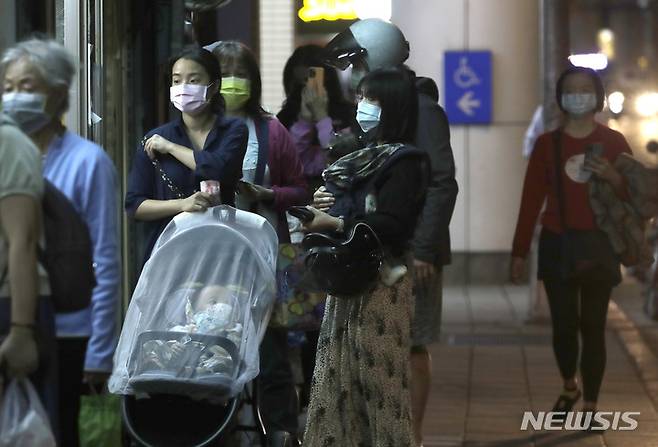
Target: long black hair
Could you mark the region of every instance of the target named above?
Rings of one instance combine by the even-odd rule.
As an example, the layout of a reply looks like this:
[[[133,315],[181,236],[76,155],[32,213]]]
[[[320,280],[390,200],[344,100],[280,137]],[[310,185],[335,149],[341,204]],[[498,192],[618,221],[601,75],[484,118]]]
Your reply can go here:
[[[358,94],[364,98],[377,100],[381,109],[380,122],[375,131],[374,141],[381,141],[387,143],[413,143],[417,127],[418,113],[418,95],[414,79],[409,71],[401,68],[385,68],[372,71],[362,79],[357,88]]]
[[[236,67],[242,67],[247,71],[247,75],[250,82],[250,96],[245,105],[245,113],[254,120],[269,115],[262,107],[261,103],[262,99],[262,82],[259,67],[254,54],[247,46],[242,43],[235,41],[221,41],[213,50],[213,55],[226,73],[235,71]]]
[[[328,113],[332,120],[339,122],[339,127],[350,127],[354,121],[355,107],[344,98],[336,70],[324,64],[324,49],[317,45],[305,45],[297,47],[286,63],[283,73],[283,81],[286,97],[281,110],[276,116],[286,128],[290,128],[298,119],[301,108],[301,101],[302,91],[305,85],[295,74],[296,69],[312,67],[325,67],[324,84],[328,97]]]
[[[215,57],[208,51],[202,48],[193,46],[189,46],[170,59],[167,74],[169,86],[172,82],[172,73],[173,67],[178,60],[184,59],[194,61],[203,67],[208,75],[211,83],[217,86],[217,92],[210,100],[211,110],[216,113],[223,113],[225,107],[223,99],[219,92],[221,88],[221,76],[222,78],[221,68]]]

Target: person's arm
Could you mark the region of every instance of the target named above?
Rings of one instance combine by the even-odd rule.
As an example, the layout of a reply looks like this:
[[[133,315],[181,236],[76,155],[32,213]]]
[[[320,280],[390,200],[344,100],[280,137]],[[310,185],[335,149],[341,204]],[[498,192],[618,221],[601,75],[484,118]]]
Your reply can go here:
[[[202,151],[194,151],[194,156],[196,163],[195,173],[197,177],[209,180],[217,180],[223,183],[234,184],[242,177],[242,164],[245,153],[248,140],[248,130],[246,124],[240,120],[232,120],[230,125],[225,131],[216,147],[207,149]]]
[[[7,278],[10,286],[11,306],[11,326],[9,334],[0,346],[0,361],[11,376],[25,376],[37,369],[38,361],[34,330],[39,283],[37,271],[37,248],[40,232],[40,221],[39,202],[34,196],[15,194],[0,199],[0,226],[6,238],[8,253]]]
[[[179,161],[191,170],[195,170],[197,166],[193,150],[184,146],[173,143],[172,142],[169,148],[168,153]]]
[[[449,226],[456,202],[458,187],[455,177],[455,167],[453,154],[450,142],[450,132],[447,117],[441,108],[435,103],[428,99],[422,101],[419,108],[419,119],[416,146],[428,152],[431,162],[431,177],[427,190],[425,204],[422,211],[413,242],[413,253],[415,260],[428,264],[435,264],[447,255],[441,252],[449,246],[449,241],[445,240],[449,234]]]
[[[610,143],[614,149],[615,153],[611,162],[604,157],[596,156],[587,161],[586,168],[591,171],[599,178],[603,180],[609,184],[619,199],[626,201],[630,201],[630,193],[627,182],[623,175],[619,172],[615,166],[618,157],[624,154],[632,155],[632,152],[626,140],[621,133],[614,132]]]
[[[272,206],[277,211],[285,211],[290,207],[296,205],[302,205],[308,203],[310,199],[307,192],[307,185],[304,177],[303,166],[298,156],[291,137],[287,130],[277,121],[273,120],[270,124],[270,132],[272,144],[270,148],[272,152],[269,157],[270,161],[276,161],[278,165],[277,169],[280,173],[281,183],[277,185],[272,185],[273,197],[274,197]]]
[[[91,306],[92,332],[87,347],[85,366],[85,372],[109,373],[112,369],[112,358],[115,350],[117,314],[119,306],[120,274],[118,204],[118,188],[116,171],[108,157],[98,156],[91,172],[87,173],[82,198],[82,214],[88,226],[93,246],[93,257],[97,284],[93,292]]]
[[[328,148],[334,132],[333,123],[331,117],[327,116],[317,122],[316,122],[315,126],[317,133],[319,143],[322,148]]]
[[[517,222],[513,244],[512,256],[516,258],[525,258],[530,248],[531,242],[538,217],[546,197],[548,193],[547,186],[549,179],[547,178],[549,170],[553,172],[554,168],[548,165],[546,151],[549,147],[544,145],[545,141],[552,139],[550,136],[545,136],[537,141],[531,155],[525,176],[519,214]]]
[[[145,221],[149,221],[158,220],[176,215],[182,212],[182,205],[183,199],[159,200],[147,199],[142,202],[135,211],[134,216],[136,220]]]
[[[319,176],[325,168],[327,163],[325,153],[315,144],[313,144],[316,133],[315,127],[313,123],[300,118],[290,128],[290,134],[298,155],[299,160],[302,164],[304,171],[304,175],[310,177]]]
[[[311,145],[313,140],[314,134],[314,127],[312,122],[303,119],[299,119],[293,123],[289,130],[291,136],[293,140],[295,145],[299,148],[305,148]]]
[[[125,209],[129,216],[137,220],[146,221],[158,220],[174,216],[184,211],[204,211],[210,204],[210,196],[205,193],[196,193],[184,199],[159,200],[155,198],[156,171],[147,154],[140,144],[136,151],[128,180],[128,184],[125,201]]]
[[[145,141],[144,150],[151,160],[155,158],[158,153],[167,154],[175,158],[181,163],[193,171],[196,169],[196,162],[194,156],[194,151],[190,148],[174,143],[161,136],[158,134],[154,134]]]
[[[12,323],[29,325],[34,324],[36,301],[38,293],[37,258],[37,247],[40,231],[39,214],[38,210],[39,202],[33,197],[25,195],[11,195],[0,200],[0,224],[7,240],[8,250],[8,265],[7,276],[10,286]]]
[[[158,200],[146,200],[141,203],[136,211],[135,216],[136,220],[149,221],[162,219],[174,216],[182,212],[203,212],[208,208],[212,206],[213,197],[208,193],[204,192],[197,192],[184,199]]]

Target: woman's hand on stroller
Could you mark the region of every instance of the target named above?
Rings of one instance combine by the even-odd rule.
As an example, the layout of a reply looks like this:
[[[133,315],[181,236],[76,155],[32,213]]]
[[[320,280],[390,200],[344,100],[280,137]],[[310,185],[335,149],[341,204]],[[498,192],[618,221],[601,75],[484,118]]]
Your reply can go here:
[[[207,193],[203,192],[197,192],[192,195],[186,198],[181,200],[181,212],[204,212],[208,208],[212,206],[213,199],[211,195]]]
[[[343,226],[343,220],[328,214],[315,208],[309,206],[306,208],[313,212],[314,216],[313,220],[302,225],[303,232],[339,231]]]

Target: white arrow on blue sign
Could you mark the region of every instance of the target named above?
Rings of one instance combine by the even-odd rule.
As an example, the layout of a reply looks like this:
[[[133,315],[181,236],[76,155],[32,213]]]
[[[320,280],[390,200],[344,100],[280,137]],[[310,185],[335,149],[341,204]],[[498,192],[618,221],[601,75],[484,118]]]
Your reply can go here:
[[[446,51],[444,63],[445,73],[445,104],[450,124],[490,124],[492,119],[492,55],[490,51]]]

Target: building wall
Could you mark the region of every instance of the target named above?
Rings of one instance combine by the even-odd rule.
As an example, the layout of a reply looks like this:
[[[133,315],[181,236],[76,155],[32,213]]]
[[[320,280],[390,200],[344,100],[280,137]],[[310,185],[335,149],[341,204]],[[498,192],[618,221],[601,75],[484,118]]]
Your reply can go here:
[[[16,15],[15,0],[0,0],[0,10],[2,13],[0,16],[0,52],[3,51],[14,43],[16,39],[15,17]]]
[[[296,13],[293,0],[260,0],[260,64],[263,86],[263,105],[266,110],[277,114],[285,97],[283,87],[283,69],[288,58],[294,50],[294,21]]]
[[[539,103],[539,10],[537,1],[519,0],[445,0],[438,1],[418,0],[394,0],[392,21],[402,29],[410,43],[411,55],[408,64],[420,75],[433,77],[443,93],[443,53],[448,50],[491,50],[493,54],[493,124],[488,126],[450,126],[460,191],[451,226],[454,252],[483,253],[509,252],[517,217],[522,184],[526,163],[521,154],[524,134],[535,108]]]

